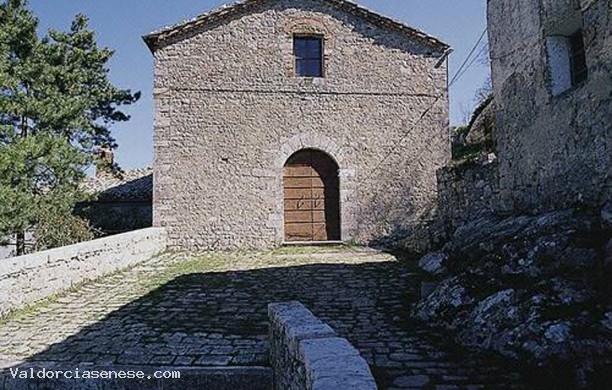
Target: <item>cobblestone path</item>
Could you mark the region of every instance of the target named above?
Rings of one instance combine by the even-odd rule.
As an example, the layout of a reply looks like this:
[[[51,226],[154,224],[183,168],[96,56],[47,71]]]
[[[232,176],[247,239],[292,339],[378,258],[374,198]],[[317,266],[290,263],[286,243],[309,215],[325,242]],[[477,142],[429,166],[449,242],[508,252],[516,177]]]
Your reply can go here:
[[[411,322],[408,306],[418,298],[419,281],[412,269],[391,255],[363,249],[337,248],[287,248],[273,252],[188,255],[184,254],[167,254],[127,271],[84,285],[54,300],[14,315],[0,323],[0,363],[6,367],[26,362],[49,362],[167,366],[267,366],[267,304],[276,301],[299,300],[358,348],[371,365],[381,389],[518,389],[527,388],[517,371],[506,363],[489,358],[451,351],[446,343]]]

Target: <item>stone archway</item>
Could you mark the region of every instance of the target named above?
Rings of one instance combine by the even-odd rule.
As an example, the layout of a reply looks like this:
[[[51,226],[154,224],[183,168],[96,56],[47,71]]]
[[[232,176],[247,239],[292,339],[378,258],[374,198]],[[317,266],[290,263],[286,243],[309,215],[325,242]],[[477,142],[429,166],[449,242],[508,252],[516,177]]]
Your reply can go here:
[[[284,219],[285,242],[325,242],[341,240],[339,166],[327,153],[314,149],[303,149],[290,156],[283,167]]]

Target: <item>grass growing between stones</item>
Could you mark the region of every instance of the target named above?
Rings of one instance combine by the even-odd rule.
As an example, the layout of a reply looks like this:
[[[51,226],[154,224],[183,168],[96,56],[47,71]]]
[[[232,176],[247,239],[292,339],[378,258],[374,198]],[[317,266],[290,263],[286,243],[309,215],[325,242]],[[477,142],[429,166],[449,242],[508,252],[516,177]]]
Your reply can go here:
[[[71,291],[65,291],[65,292],[56,294],[35,303],[27,305],[23,307],[11,310],[7,313],[1,316],[0,317],[0,327],[4,326],[10,321],[15,321],[20,322],[32,315],[56,302],[57,302],[60,297],[70,292]]]
[[[121,269],[111,273],[103,275],[97,278],[87,280],[74,284],[69,288],[65,289],[36,302],[17,308],[10,310],[0,317],[0,328],[9,322],[14,321],[20,322],[57,302],[64,297],[77,292],[83,288],[100,282],[104,279],[122,275],[130,271],[134,268],[142,264],[143,263],[138,263],[127,268]],[[146,261],[151,261],[157,259],[166,253],[162,253],[153,257]]]
[[[267,251],[255,251],[209,252],[197,254],[192,254],[165,252],[146,261],[118,271],[76,284],[70,288],[59,292],[38,302],[10,311],[0,317],[0,326],[6,325],[10,321],[22,321],[55,303],[62,298],[70,294],[76,293],[80,290],[94,284],[102,282],[107,278],[115,278],[130,272],[136,267],[150,268],[154,272],[146,272],[139,280],[137,288],[142,294],[146,294],[183,275],[202,273],[225,272],[232,268],[237,263],[247,264],[254,269],[265,268],[272,266],[287,266],[287,261],[283,256],[315,256],[319,254],[331,254],[346,255],[347,251],[356,251],[361,247],[354,245],[330,245],[328,246],[286,246]]]
[[[97,283],[105,278],[122,274],[128,270],[121,270],[111,274],[105,275],[98,278],[81,282],[41,300],[10,311],[6,314],[0,317],[0,327],[4,326],[10,321],[20,322],[37,313],[47,308],[62,298],[70,294],[77,292],[81,289],[89,285]]]
[[[272,255],[298,255],[305,254],[330,253],[342,252],[348,250],[347,246],[341,245],[331,245],[327,246],[286,246],[280,247],[272,251]]]
[[[145,290],[150,291],[170,282],[180,276],[197,273],[201,273],[220,272],[225,270],[227,265],[227,260],[230,254],[214,254],[204,254],[181,260],[175,262],[166,268],[163,268],[153,275],[142,279],[140,285]]]
[[[6,314],[0,317],[0,327],[4,326],[10,321],[20,322],[58,302],[62,298],[70,294],[76,293],[83,288],[97,283],[106,278],[123,274],[133,267],[120,270],[110,274],[104,275],[98,278],[84,281],[76,284],[69,288],[61,291],[41,300],[10,311]]]
[[[70,294],[78,293],[82,289],[94,284],[103,282],[106,278],[121,278],[121,276],[133,271],[136,267],[148,269],[139,279],[136,287],[139,293],[146,294],[183,275],[202,273],[225,272],[233,268],[244,269],[255,269],[273,267],[283,267],[288,265],[288,260],[283,256],[306,256],[305,264],[311,263],[307,256],[315,256],[319,254],[334,254],[346,256],[347,252],[358,251],[361,247],[354,245],[331,245],[327,246],[287,246],[267,251],[210,252],[195,254],[188,254],[177,252],[165,252],[145,261],[124,269],[76,284],[70,288],[59,292],[38,302],[12,310],[0,317],[0,327],[11,321],[22,321],[52,305],[62,298]],[[301,263],[290,263],[295,266]]]

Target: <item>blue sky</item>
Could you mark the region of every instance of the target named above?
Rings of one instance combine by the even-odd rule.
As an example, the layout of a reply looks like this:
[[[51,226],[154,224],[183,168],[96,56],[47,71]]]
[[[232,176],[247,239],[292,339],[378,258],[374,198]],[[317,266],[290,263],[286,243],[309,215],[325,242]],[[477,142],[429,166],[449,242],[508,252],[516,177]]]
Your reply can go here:
[[[174,24],[232,1],[226,0],[30,0],[30,4],[39,18],[41,30],[46,30],[51,27],[62,30],[69,28],[73,15],[77,13],[85,13],[90,19],[90,25],[97,33],[99,44],[115,49],[116,54],[110,65],[110,78],[117,86],[143,92],[142,99],[135,105],[126,110],[132,117],[131,122],[114,126],[113,131],[120,147],[115,158],[124,170],[148,166],[152,161],[152,129],[153,125],[152,76],[152,57],[142,40],[141,36],[160,27]],[[435,35],[451,45],[455,50],[450,59],[450,71],[452,76],[466,57],[486,26],[486,0],[356,0],[361,4],[373,10]],[[461,124],[475,104],[475,92],[483,86],[489,72],[487,65],[478,60],[451,88],[451,124]]]

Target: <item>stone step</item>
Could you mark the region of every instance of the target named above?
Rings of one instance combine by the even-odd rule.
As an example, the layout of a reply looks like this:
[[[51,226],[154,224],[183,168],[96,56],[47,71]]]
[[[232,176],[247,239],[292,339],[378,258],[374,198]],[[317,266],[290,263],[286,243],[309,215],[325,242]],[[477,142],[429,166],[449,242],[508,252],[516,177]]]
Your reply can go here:
[[[306,254],[283,254],[275,255],[275,259],[290,260],[306,260],[314,262],[322,260],[338,260],[336,261],[348,260],[367,259],[367,262],[388,261],[393,261],[397,260],[391,255],[382,253],[354,252],[355,253],[323,252],[318,253]]]

